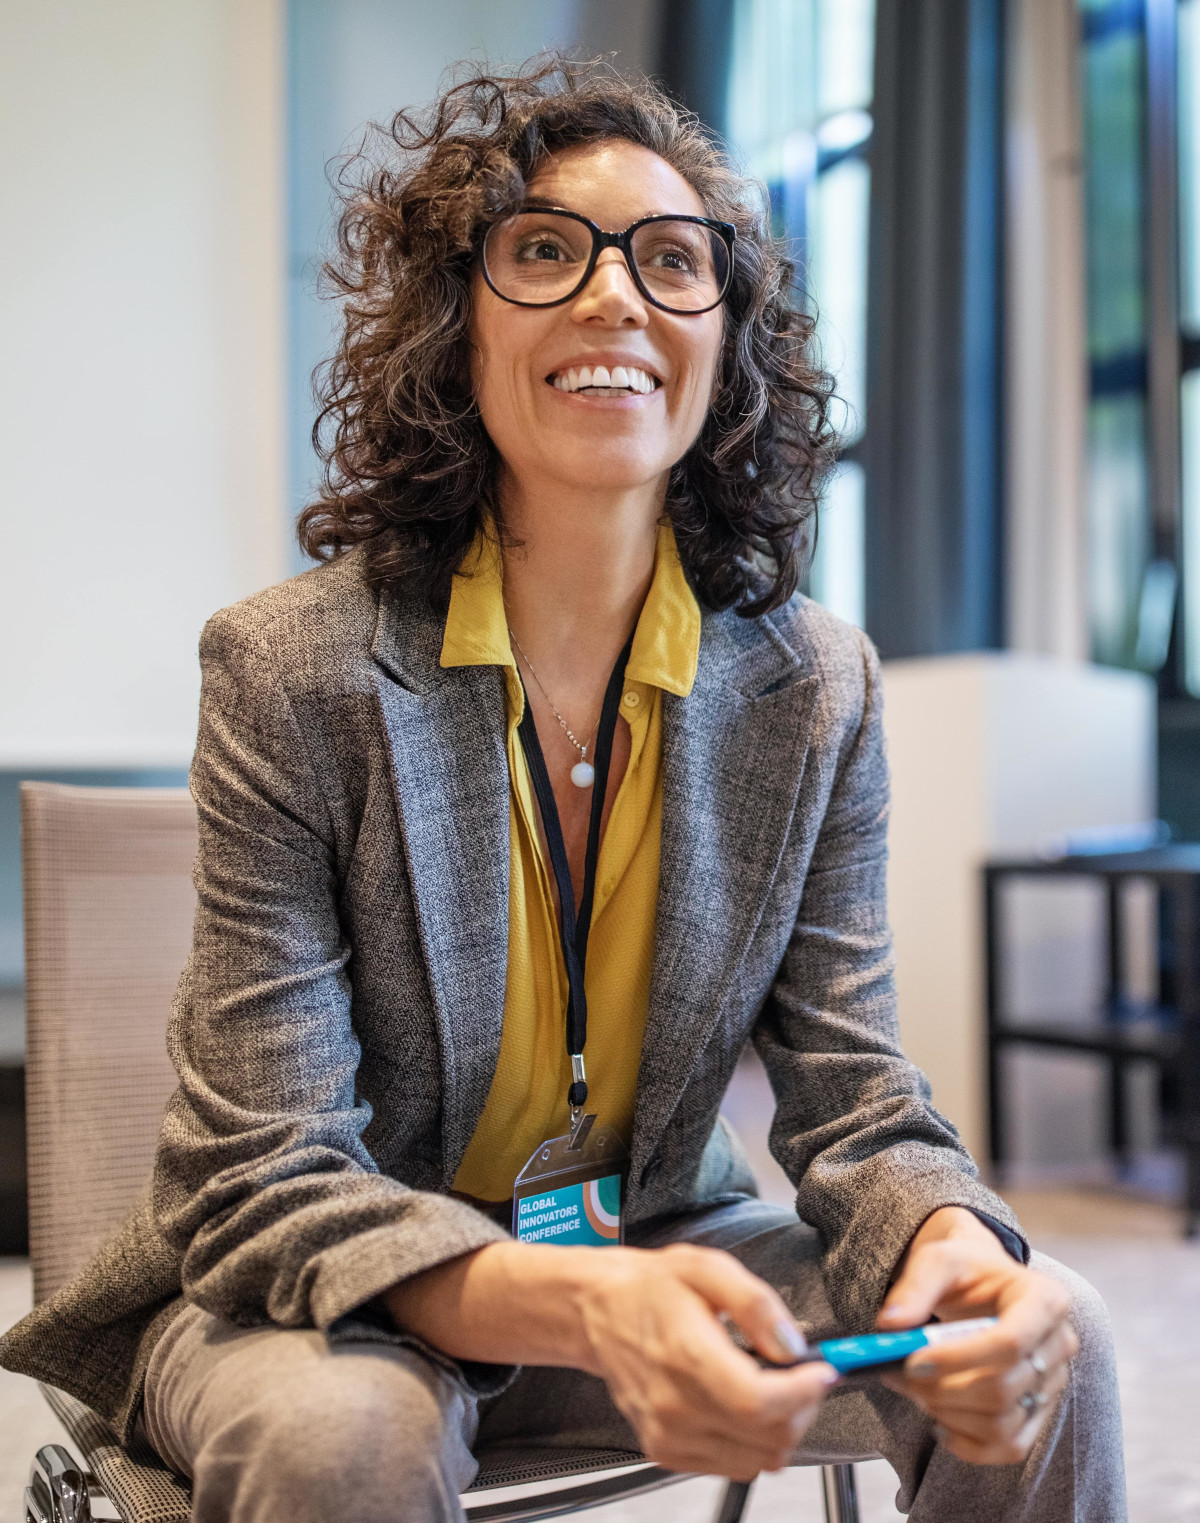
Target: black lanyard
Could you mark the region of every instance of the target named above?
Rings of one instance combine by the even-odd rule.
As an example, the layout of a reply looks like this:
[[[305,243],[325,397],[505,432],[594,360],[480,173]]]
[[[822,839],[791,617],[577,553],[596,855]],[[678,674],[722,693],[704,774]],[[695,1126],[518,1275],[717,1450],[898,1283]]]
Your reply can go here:
[[[567,1097],[573,1110],[585,1104],[588,1092],[582,1056],[587,1035],[587,1011],[584,975],[594,896],[600,833],[612,748],[626,668],[632,645],[632,635],[615,664],[605,693],[594,752],[594,776],[581,901],[577,915],[573,887],[559,816],[528,696],[518,732],[527,761],[544,828],[559,899],[559,929],[568,985],[566,1024],[566,1049],[572,1060],[573,1079]]]

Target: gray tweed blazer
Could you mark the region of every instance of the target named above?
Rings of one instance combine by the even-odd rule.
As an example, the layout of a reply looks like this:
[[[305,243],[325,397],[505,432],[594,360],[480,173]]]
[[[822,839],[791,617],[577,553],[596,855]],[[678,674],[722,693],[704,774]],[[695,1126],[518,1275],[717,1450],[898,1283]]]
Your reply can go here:
[[[241,1325],[317,1326],[335,1336],[399,1337],[374,1298],[392,1283],[504,1236],[500,1227],[447,1192],[487,1097],[500,1046],[506,968],[509,812],[504,689],[496,669],[439,667],[443,621],[420,599],[372,590],[354,553],[215,615],[201,637],[203,689],[191,784],[200,818],[195,939],[172,1014],[168,1044],[181,1081],[165,1117],[149,1192],[91,1264],[0,1341],[0,1362],[72,1392],[130,1433],[153,1343],[186,1299]],[[795,1186],[797,1212],[823,1234],[830,1301],[846,1328],[870,1326],[907,1241],[934,1208],[962,1204],[1015,1229],[899,1048],[885,894],[887,784],[876,655],[864,636],[801,597],[758,621],[704,614],[697,681],[688,698],[664,695],[664,800],[655,960],[637,1093],[628,1212],[633,1222],[752,1188],[742,1156],[717,1111],[747,1039],[762,1055],[777,1100],[771,1148]],[[477,1392],[499,1390],[511,1371],[442,1361]]]

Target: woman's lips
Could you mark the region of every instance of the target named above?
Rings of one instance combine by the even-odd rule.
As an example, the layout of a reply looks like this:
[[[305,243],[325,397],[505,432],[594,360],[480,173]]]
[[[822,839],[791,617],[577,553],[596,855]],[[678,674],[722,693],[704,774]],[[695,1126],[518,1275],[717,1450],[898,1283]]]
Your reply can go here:
[[[615,396],[648,395],[662,384],[653,374],[639,367],[630,365],[598,366],[572,366],[559,371],[546,379],[555,389],[569,393],[611,397]]]

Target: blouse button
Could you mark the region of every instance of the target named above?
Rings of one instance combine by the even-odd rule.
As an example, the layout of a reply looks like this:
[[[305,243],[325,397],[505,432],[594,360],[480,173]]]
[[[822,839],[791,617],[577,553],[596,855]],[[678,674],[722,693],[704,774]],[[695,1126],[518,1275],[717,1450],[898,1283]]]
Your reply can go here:
[[[624,693],[622,701],[625,706],[630,709],[636,709],[640,704],[640,697],[636,692],[631,690]]]

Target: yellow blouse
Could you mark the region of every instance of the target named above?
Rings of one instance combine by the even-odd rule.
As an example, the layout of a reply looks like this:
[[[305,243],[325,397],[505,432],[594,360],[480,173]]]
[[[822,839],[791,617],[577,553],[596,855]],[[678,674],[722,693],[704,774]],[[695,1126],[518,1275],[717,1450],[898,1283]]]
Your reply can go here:
[[[455,1177],[453,1189],[486,1201],[509,1200],[515,1178],[541,1141],[564,1133],[570,1124],[566,1095],[572,1077],[564,1039],[567,984],[549,875],[538,835],[536,804],[518,732],[525,699],[508,636],[502,593],[502,560],[493,540],[481,536],[453,583],[440,661],[443,667],[484,664],[504,668],[508,703],[507,751],[510,777],[510,870],[507,974],[501,1048],[487,1103]],[[684,577],[671,528],[658,531],[653,579],[634,634],[620,708],[633,737],[630,756],[601,845],[586,967],[588,1107],[629,1142],[653,962],[662,811],[662,691],[687,696],[695,679],[700,633],[700,610]]]

